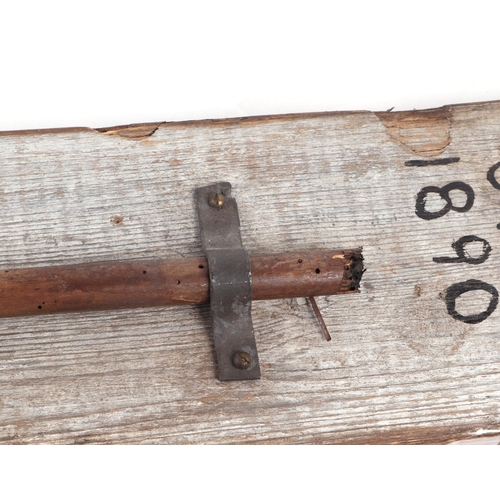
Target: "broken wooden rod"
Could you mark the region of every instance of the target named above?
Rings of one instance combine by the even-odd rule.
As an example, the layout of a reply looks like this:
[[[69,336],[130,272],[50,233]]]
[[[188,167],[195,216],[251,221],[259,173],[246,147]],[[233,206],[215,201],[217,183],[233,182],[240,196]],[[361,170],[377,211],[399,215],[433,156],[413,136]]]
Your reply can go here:
[[[6,317],[133,308],[186,304],[200,304],[209,302],[210,288],[208,267],[206,257],[177,259],[164,259],[141,261],[116,261],[18,269],[0,270],[0,317]],[[256,255],[250,256],[253,301],[259,300],[317,296],[357,292],[363,269],[361,249],[346,250],[329,250]]]

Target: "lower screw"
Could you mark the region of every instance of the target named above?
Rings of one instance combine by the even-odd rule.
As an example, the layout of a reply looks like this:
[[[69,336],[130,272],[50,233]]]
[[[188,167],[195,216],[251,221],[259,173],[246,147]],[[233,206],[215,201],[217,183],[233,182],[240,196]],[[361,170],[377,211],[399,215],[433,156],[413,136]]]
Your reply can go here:
[[[242,351],[234,354],[233,359],[233,365],[237,368],[243,370],[244,370],[248,369],[252,362],[252,358],[251,355],[246,352]]]

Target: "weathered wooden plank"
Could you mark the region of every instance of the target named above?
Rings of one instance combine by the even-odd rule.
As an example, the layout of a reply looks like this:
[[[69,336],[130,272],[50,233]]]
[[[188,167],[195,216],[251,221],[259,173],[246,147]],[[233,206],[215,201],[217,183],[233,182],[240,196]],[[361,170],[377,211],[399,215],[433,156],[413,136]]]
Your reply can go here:
[[[475,278],[498,288],[500,193],[487,179],[487,173],[500,159],[500,102],[445,107],[433,111],[398,113],[338,113],[146,125],[97,131],[81,129],[0,134],[0,269],[111,260],[202,256],[194,199],[195,187],[218,181],[230,181],[239,206],[244,246],[252,253],[363,247],[366,269],[360,294],[317,298],[333,340],[326,343],[306,300],[278,300],[253,304],[253,316],[263,378],[258,381],[221,383],[216,379],[208,308],[193,306],[3,319],[0,323],[0,440],[10,443],[312,443],[446,442],[500,431],[500,341],[497,310],[481,322],[469,325],[450,316],[444,299],[450,285]],[[426,221],[415,214],[417,194],[427,186],[441,187],[456,181],[468,184],[474,191],[473,207],[464,213],[451,210],[441,217]],[[456,256],[451,243],[468,234],[487,240],[492,250],[484,263],[436,263],[433,257]],[[486,292],[471,291],[457,300],[457,310],[463,315],[484,312],[491,298]],[[431,212],[444,206],[437,193],[429,193],[424,207]],[[465,193],[455,190],[449,194],[456,208],[465,205]],[[481,243],[466,248],[470,254],[481,254]],[[426,166],[416,166],[415,160],[435,162]],[[434,160],[451,159],[440,166]]]

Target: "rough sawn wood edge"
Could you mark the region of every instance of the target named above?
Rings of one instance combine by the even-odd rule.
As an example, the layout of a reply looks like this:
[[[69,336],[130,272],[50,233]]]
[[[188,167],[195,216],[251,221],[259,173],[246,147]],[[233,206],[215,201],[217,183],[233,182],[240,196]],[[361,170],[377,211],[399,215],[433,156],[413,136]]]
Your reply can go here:
[[[448,114],[451,108],[458,109],[462,107],[477,106],[486,106],[499,103],[500,100],[487,101],[446,105],[436,108],[400,111],[370,111],[366,110],[295,113],[271,115],[261,115],[241,117],[179,121],[136,123],[94,128],[82,126],[54,128],[0,131],[0,136],[33,135],[45,134],[78,133],[84,132],[138,139],[151,136],[160,127],[183,126],[206,126],[207,124],[225,126],[233,124],[235,125],[252,124],[269,121],[287,121],[297,119],[301,119],[359,114],[375,114],[390,129],[398,124],[404,128],[422,127],[422,122],[440,121]]]

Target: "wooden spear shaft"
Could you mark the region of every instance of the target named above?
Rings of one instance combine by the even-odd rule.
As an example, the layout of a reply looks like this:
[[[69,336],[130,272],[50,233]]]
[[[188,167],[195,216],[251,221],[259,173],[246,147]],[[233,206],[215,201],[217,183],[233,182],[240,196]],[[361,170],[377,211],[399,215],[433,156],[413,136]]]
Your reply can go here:
[[[0,270],[0,317],[6,317],[160,306],[186,304],[201,304],[209,301],[209,277],[206,258],[196,258],[106,262],[33,268]],[[253,300],[259,300],[349,293],[358,291],[362,270],[362,258],[360,249],[348,250],[314,251],[258,255],[250,256]]]

